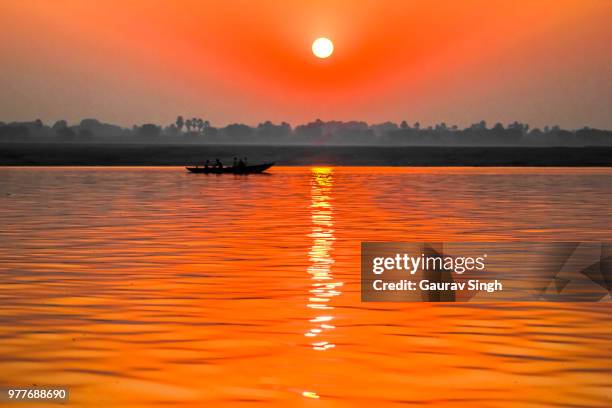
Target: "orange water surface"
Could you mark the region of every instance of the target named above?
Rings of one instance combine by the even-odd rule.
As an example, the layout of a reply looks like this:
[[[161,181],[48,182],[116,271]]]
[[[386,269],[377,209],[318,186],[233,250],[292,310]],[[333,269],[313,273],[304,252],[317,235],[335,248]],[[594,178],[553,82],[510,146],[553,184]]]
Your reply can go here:
[[[0,386],[64,385],[70,388],[69,407],[209,406],[343,407],[356,406],[606,407],[612,405],[612,332],[610,303],[491,303],[481,304],[361,303],[359,291],[360,243],[364,241],[530,241],[610,240],[612,221],[612,169],[456,168],[336,168],[274,167],[268,175],[192,175],[179,168],[28,168],[0,167]]]

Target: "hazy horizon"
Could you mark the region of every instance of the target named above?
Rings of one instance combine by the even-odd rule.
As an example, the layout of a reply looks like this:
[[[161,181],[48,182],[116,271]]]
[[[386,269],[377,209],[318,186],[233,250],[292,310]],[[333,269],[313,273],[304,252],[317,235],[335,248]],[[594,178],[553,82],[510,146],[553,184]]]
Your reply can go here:
[[[460,130],[469,128],[474,125],[484,121],[490,129],[498,123],[506,127],[516,123],[528,125],[530,129],[540,129],[558,127],[563,130],[572,131],[576,131],[582,129],[596,129],[608,131],[612,130],[612,124],[608,127],[599,127],[586,124],[574,127],[561,126],[558,122],[550,123],[544,123],[540,126],[535,126],[528,122],[514,119],[506,121],[490,121],[484,118],[464,123],[452,123],[441,119],[436,121],[428,122],[421,121],[417,118],[412,118],[406,122],[412,127],[415,123],[419,123],[422,129],[433,128],[441,124],[447,125],[448,127],[455,126]],[[127,123],[114,122],[97,116],[92,116],[77,118],[73,120],[67,120],[65,116],[54,119],[45,120],[39,117],[33,117],[21,119],[4,118],[0,116],[0,124],[10,125],[11,124],[18,124],[33,123],[37,120],[41,120],[45,126],[52,127],[56,122],[66,121],[68,126],[77,127],[84,121],[94,120],[104,124],[120,127],[127,130],[144,125],[152,124],[163,128],[176,122],[176,117],[184,115],[175,115],[166,122],[159,122],[145,119],[137,122]],[[371,127],[388,124],[394,124],[399,126],[404,120],[393,120],[369,121],[357,118],[341,119],[324,119],[321,117],[314,118],[300,122],[292,122],[282,119],[275,121],[266,119],[253,122],[247,122],[236,120],[232,120],[222,123],[215,123],[211,122],[210,126],[219,129],[234,125],[244,125],[255,128],[268,122],[274,125],[288,124],[292,129],[309,124],[314,123],[319,120],[325,123],[364,123]],[[190,116],[184,116],[186,121]]]

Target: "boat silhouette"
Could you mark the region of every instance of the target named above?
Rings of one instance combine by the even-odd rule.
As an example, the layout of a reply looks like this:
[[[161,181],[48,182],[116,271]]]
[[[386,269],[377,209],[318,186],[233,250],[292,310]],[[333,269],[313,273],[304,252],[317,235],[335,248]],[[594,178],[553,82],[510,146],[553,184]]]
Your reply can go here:
[[[186,167],[187,170],[192,173],[215,174],[253,174],[262,173],[274,165],[276,163],[265,163],[263,164],[254,165],[246,166],[241,166],[225,167],[221,168],[217,167]]]

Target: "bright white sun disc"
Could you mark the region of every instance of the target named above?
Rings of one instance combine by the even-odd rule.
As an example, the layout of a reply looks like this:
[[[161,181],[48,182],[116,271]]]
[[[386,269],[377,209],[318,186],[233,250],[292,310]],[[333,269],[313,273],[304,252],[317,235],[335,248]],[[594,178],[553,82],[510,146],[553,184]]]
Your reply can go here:
[[[324,37],[322,37],[315,40],[312,45],[312,51],[315,56],[322,59],[327,58],[333,53],[334,47],[332,41]]]

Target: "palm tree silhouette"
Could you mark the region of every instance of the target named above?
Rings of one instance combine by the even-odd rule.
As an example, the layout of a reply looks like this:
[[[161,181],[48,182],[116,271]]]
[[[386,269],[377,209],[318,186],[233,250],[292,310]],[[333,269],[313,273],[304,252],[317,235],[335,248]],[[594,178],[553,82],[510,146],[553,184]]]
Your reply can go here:
[[[177,118],[175,123],[177,128],[178,128],[180,134],[182,131],[182,129],[185,123],[183,117],[179,115]]]

